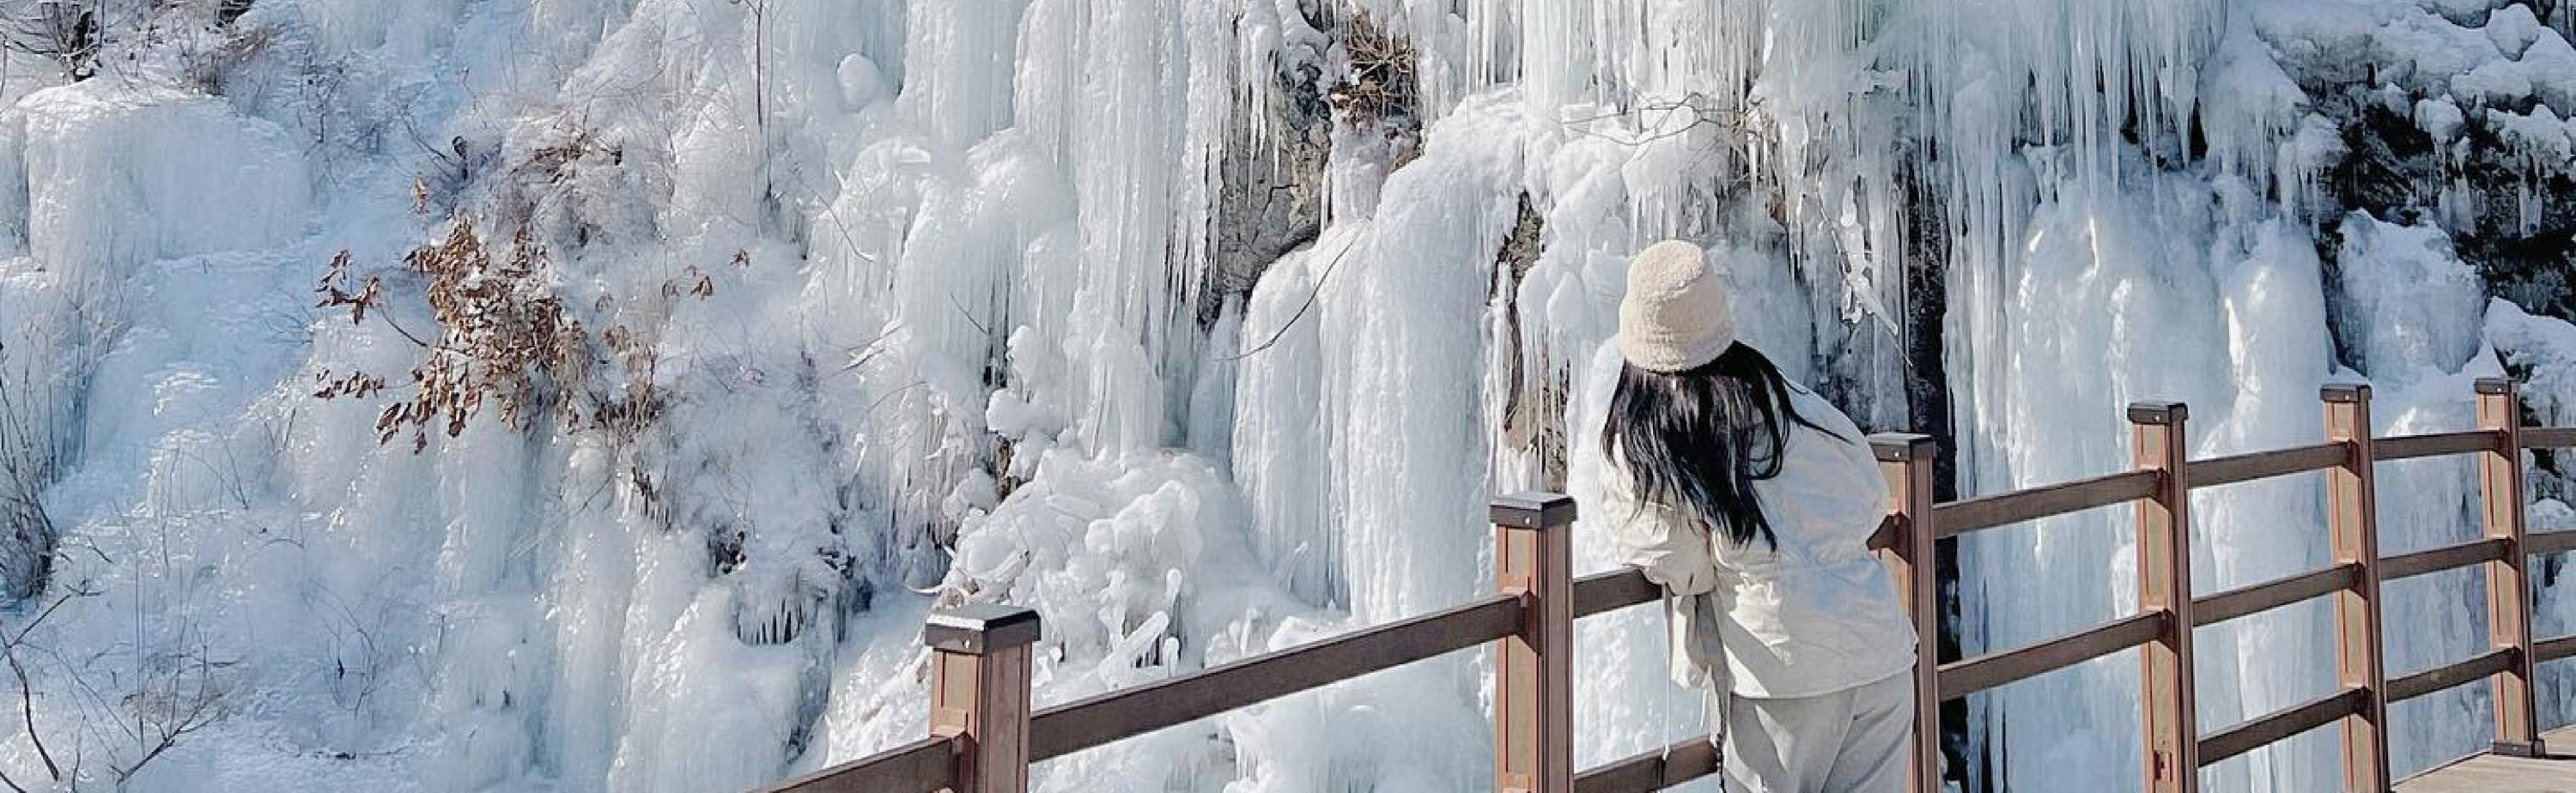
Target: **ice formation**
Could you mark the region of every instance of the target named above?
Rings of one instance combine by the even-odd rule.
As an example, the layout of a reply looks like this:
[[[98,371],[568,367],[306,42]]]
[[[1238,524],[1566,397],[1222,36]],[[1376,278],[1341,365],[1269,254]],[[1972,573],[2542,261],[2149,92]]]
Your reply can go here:
[[[1963,495],[2106,473],[2128,464],[2118,405],[2143,398],[2189,401],[2196,454],[2309,443],[2322,381],[2367,380],[2383,433],[2464,429],[2473,378],[2507,373],[2525,382],[2533,420],[2576,425],[2576,11],[2531,0],[1707,0],[0,0],[0,601],[33,697],[0,727],[0,773],[42,789],[727,791],[865,755],[924,729],[920,618],[935,602],[1005,600],[1045,612],[1040,701],[1077,697],[1460,602],[1490,586],[1485,498],[1526,487],[1597,493],[1594,434],[1618,360],[1609,338],[1626,255],[1663,236],[1704,242],[1732,279],[1745,338],[1873,428],[1941,434]],[[1489,786],[1486,659],[1462,653],[1047,763],[1046,790],[1474,790]],[[1964,789],[2125,789],[2135,782],[2134,665],[2121,656],[1970,698],[1952,754]],[[2005,648],[2114,617],[2131,606],[2126,522],[2106,510],[1977,535],[1959,548],[1957,646]],[[1579,627],[1578,759],[1595,764],[1699,730],[1698,702],[1665,682],[1653,615],[1633,609]],[[2212,727],[2314,697],[2331,685],[2327,615],[2314,604],[2203,632],[2203,723]],[[2199,495],[2202,592],[2316,567],[2327,553],[2316,482],[2296,478]],[[2465,657],[2483,638],[2480,581],[2465,571],[2390,588],[2393,674]],[[2409,461],[2382,472],[2389,550],[2423,548],[2474,532],[2475,484],[2460,461]],[[2209,768],[2212,790],[2315,791],[2335,774],[2331,729]],[[2398,709],[2402,768],[2479,747],[2488,703],[2473,686]],[[2576,527],[2556,457],[2533,480],[2535,528]],[[2542,574],[2540,632],[2576,630],[2555,560]],[[2544,667],[2544,717],[2576,716],[2576,675]],[[1576,556],[1587,572],[1612,563],[1601,528],[1581,526]]]

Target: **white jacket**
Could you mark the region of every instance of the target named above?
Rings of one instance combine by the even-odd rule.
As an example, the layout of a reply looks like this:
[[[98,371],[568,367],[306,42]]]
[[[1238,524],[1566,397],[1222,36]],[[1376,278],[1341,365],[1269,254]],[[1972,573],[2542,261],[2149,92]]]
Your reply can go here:
[[[1791,430],[1779,476],[1755,482],[1754,491],[1777,538],[1776,549],[1757,538],[1742,546],[1726,541],[1673,505],[1640,502],[1634,484],[1616,459],[1603,474],[1605,500],[1599,515],[1613,526],[1625,562],[1666,588],[1674,674],[1682,684],[1757,698],[1811,697],[1847,690],[1907,671],[1914,662],[1916,637],[1886,569],[1865,546],[1887,513],[1888,494],[1883,476],[1864,436],[1842,412],[1807,389],[1791,384],[1791,401],[1799,415],[1842,436],[1837,438],[1781,417]]]

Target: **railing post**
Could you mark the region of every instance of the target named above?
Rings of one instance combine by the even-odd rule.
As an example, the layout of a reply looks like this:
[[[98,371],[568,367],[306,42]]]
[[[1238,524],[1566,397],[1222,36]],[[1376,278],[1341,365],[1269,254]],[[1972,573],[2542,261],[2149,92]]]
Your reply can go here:
[[[1024,793],[1028,787],[1031,647],[1041,634],[1039,614],[1030,608],[978,604],[934,611],[925,626],[924,641],[934,649],[933,664],[931,734],[960,738],[952,793]]]
[[[1917,657],[1912,676],[1914,692],[1914,740],[1908,760],[1908,790],[1917,793],[1936,793],[1942,789],[1941,729],[1938,716],[1942,703],[1937,687],[1940,619],[1937,591],[1936,531],[1932,516],[1935,497],[1933,477],[1935,442],[1927,435],[1886,433],[1869,437],[1892,497],[1890,511],[1899,519],[1896,574],[1900,597],[1907,605],[1918,640]]]
[[[2154,496],[2137,504],[2137,566],[2141,610],[2166,614],[2155,640],[2142,647],[2142,723],[2145,734],[2144,774],[2148,793],[2194,793],[2198,782],[2197,738],[2192,640],[2189,510],[2189,490],[2186,474],[2186,406],[2180,403],[2143,402],[2130,404],[2126,414],[2132,425],[2133,457],[2137,468],[2161,473]]]
[[[2391,789],[2386,741],[2387,697],[2379,603],[2381,577],[2378,568],[2374,477],[2373,424],[2370,410],[2371,390],[2366,384],[2329,384],[2321,389],[2327,440],[2345,445],[2345,462],[2328,471],[2328,509],[2334,562],[2358,566],[2352,587],[2335,595],[2336,661],[2340,685],[2365,689],[2367,695],[2361,711],[2343,719],[2342,760],[2346,790],[2367,793]]]
[[[2533,659],[2530,638],[2530,597],[2526,577],[2528,557],[2524,548],[2525,528],[2518,391],[2513,381],[2501,378],[2481,378],[2476,384],[2479,428],[2496,434],[2495,443],[2481,455],[2484,536],[2507,541],[2504,559],[2486,564],[2492,646],[2514,650],[2508,669],[2492,678],[2497,735],[2494,750],[2501,755],[2539,756],[2545,752],[2537,728],[2533,686]]]
[[[1573,781],[1571,683],[1573,617],[1570,536],[1576,513],[1575,500],[1562,494],[1522,493],[1494,499],[1489,515],[1496,528],[1498,583],[1502,592],[1520,595],[1524,606],[1521,632],[1499,642],[1496,667],[1495,735],[1497,788],[1506,793],[1571,793]]]

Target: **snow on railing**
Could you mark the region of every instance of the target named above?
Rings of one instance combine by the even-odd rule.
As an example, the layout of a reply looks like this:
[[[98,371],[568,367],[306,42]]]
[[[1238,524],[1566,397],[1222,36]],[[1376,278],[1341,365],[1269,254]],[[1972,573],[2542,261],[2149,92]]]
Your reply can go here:
[[[2526,534],[2520,457],[2525,448],[2576,447],[2576,428],[2520,428],[2518,395],[2511,381],[2488,378],[2477,383],[2478,431],[2373,439],[2366,385],[2330,385],[2322,390],[2327,443],[2203,460],[2187,460],[2185,406],[2173,402],[2130,405],[2134,468],[2129,472],[1948,503],[1933,503],[1931,438],[1885,433],[1870,439],[1890,486],[1892,511],[1869,547],[1886,552],[1919,636],[1939,635],[1934,548],[1940,540],[1977,530],[2123,503],[2137,507],[2140,613],[2033,645],[1944,662],[1927,640],[1915,666],[1916,738],[1907,758],[1910,791],[1940,790],[1940,704],[2124,650],[2141,650],[2142,776],[2150,793],[2187,793],[2198,788],[2197,769],[2333,722],[2343,722],[2343,768],[2349,789],[2387,790],[2391,784],[2385,741],[2387,704],[2486,679],[2496,688],[2496,752],[2532,756],[2542,752],[2531,689],[2534,663],[2576,655],[2576,635],[2533,642],[2525,569],[2530,556],[2576,549],[2576,530]],[[1571,669],[1574,619],[1657,600],[1660,591],[1633,569],[1571,578],[1569,540],[1576,505],[1563,494],[1523,494],[1494,500],[1499,593],[1452,608],[1032,712],[1028,654],[1040,631],[1034,610],[985,604],[938,611],[924,631],[934,657],[930,738],[769,787],[770,792],[1024,793],[1029,764],[1489,642],[1496,646],[1496,779],[1499,790],[1532,793],[1624,793],[1668,788],[1715,773],[1716,751],[1703,735],[1577,774],[1572,766]],[[2197,731],[2191,630],[2331,594],[2335,599],[2338,689],[2325,696],[2206,734]],[[2312,471],[2326,471],[2333,566],[2199,597],[2190,596],[2190,491]],[[2384,676],[2378,597],[2382,581],[2485,564],[2492,629],[2489,650],[2460,662],[2393,679]],[[2377,552],[2374,462],[2453,454],[2480,455],[2483,538],[2388,558]]]

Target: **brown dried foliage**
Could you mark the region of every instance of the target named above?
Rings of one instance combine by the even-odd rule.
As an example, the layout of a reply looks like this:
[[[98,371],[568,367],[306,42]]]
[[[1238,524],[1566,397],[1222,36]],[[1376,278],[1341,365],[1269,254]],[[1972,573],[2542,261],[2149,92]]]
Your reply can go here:
[[[1412,117],[1418,96],[1418,53],[1410,40],[1391,34],[1367,12],[1358,12],[1347,20],[1342,39],[1350,69],[1330,90],[1328,98],[1354,127],[1383,122],[1392,126],[1413,126]]]
[[[566,427],[590,426],[632,440],[662,416],[666,402],[653,383],[658,360],[653,344],[625,326],[614,326],[595,339],[572,317],[544,278],[548,254],[523,230],[513,237],[507,257],[497,259],[469,220],[458,219],[444,239],[418,248],[405,258],[405,267],[423,278],[423,296],[438,327],[434,338],[415,334],[383,309],[387,285],[378,275],[355,287],[351,253],[337,254],[317,288],[320,308],[347,308],[354,325],[374,315],[426,353],[411,370],[411,396],[382,408],[374,424],[381,444],[408,435],[415,453],[425,450],[433,429],[454,438],[488,402],[514,432],[532,429],[537,417],[552,411]],[[362,371],[336,375],[325,371],[314,397],[371,399],[389,390],[387,380]],[[665,301],[687,296],[703,300],[715,295],[714,277],[694,265],[659,288]],[[612,387],[594,376],[590,362],[601,347],[623,366],[623,385]],[[601,296],[597,308],[603,315],[615,306],[611,297]],[[567,396],[588,393],[587,412]],[[733,262],[748,267],[748,253],[737,253]],[[649,479],[638,484],[650,493]]]
[[[530,428],[536,415],[560,403],[564,387],[580,382],[588,361],[589,339],[579,322],[566,317],[562,304],[542,278],[547,254],[523,232],[514,236],[507,256],[496,259],[470,220],[455,221],[445,239],[423,246],[405,257],[406,267],[424,279],[424,296],[440,331],[430,340],[406,330],[380,307],[385,295],[382,277],[369,276],[363,288],[351,291],[351,255],[341,252],[317,289],[323,308],[348,307],[353,324],[363,322],[372,309],[402,336],[425,349],[427,355],[410,372],[414,390],[408,399],[385,406],[374,424],[382,444],[409,434],[415,453],[425,449],[433,428],[456,437],[487,402],[497,405],[502,418],[514,431]],[[317,398],[369,397],[387,390],[383,379],[361,372],[335,377],[326,372]]]

